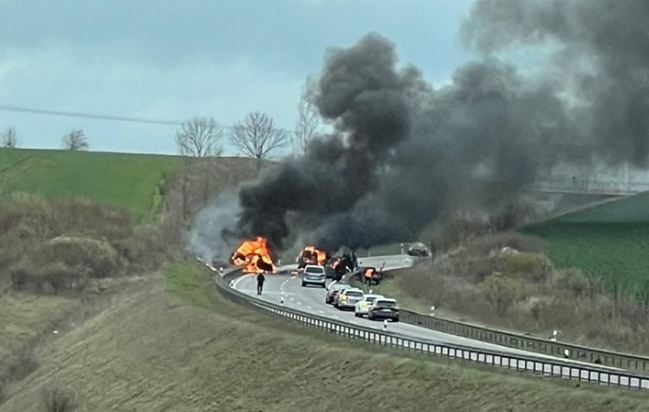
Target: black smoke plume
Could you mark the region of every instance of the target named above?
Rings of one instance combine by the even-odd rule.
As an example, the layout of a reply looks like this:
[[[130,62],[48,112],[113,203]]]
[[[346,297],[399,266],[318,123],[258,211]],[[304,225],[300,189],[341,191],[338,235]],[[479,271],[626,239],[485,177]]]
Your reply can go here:
[[[455,70],[451,85],[434,90],[413,65],[400,70],[394,44],[378,34],[368,34],[351,48],[329,50],[316,90],[311,95],[322,117],[335,122],[336,133],[313,140],[305,156],[287,160],[258,180],[241,186],[239,196],[242,209],[238,226],[241,236],[266,236],[279,249],[295,230],[320,247],[333,248],[344,245],[352,248],[415,238],[426,225],[447,210],[471,204],[487,211],[512,196],[537,177],[539,170],[560,161],[578,163],[596,156],[612,163],[629,162],[644,167],[649,151],[647,112],[649,108],[649,32],[645,29],[649,16],[649,2],[637,0],[486,0],[477,2],[461,31],[467,44],[481,53],[480,58]],[[532,45],[544,46],[550,57],[546,63],[527,75],[496,53]],[[291,226],[286,219],[289,213],[298,217]]]

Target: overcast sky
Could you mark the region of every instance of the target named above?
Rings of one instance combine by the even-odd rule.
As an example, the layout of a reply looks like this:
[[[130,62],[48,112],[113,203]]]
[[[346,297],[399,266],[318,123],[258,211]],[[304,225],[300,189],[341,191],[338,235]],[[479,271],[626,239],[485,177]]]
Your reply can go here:
[[[434,85],[448,80],[454,68],[469,58],[458,41],[458,27],[474,0],[110,0],[0,0],[0,107],[14,107],[172,121],[183,121],[196,115],[212,116],[223,125],[231,125],[253,110],[268,112],[282,128],[293,129],[296,119],[296,107],[304,78],[319,73],[326,47],[349,47],[367,32],[376,31],[391,38],[397,45],[402,61],[418,65]],[[0,110],[0,131],[11,125],[16,128],[22,147],[39,148],[59,148],[62,134],[72,129],[83,128],[89,139],[91,150],[172,154],[176,152],[173,136],[176,127],[171,125],[141,124]]]

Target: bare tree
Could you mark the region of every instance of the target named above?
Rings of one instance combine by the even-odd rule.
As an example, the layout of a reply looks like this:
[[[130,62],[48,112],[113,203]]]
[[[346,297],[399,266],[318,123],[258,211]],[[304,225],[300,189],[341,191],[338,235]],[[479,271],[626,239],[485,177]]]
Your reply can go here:
[[[298,119],[295,131],[294,147],[296,154],[301,155],[305,154],[308,145],[315,135],[320,123],[320,118],[318,110],[309,98],[310,90],[312,90],[313,84],[313,80],[308,78],[298,106]]]
[[[86,136],[82,130],[74,130],[62,136],[62,145],[64,149],[69,150],[75,151],[82,150],[86,150],[89,146]]]
[[[244,120],[239,122],[233,127],[231,136],[232,142],[243,154],[257,160],[257,169],[261,168],[262,161],[268,157],[270,153],[286,145],[289,139],[289,135],[284,131],[275,127],[273,119],[264,113],[258,112],[253,112],[248,114]]]
[[[220,156],[223,152],[223,148],[221,142],[223,135],[222,130],[218,124],[213,118],[197,117],[183,124],[180,130],[176,133],[175,140],[178,146],[181,155],[195,157]]]
[[[10,148],[14,148],[18,146],[18,141],[15,129],[12,127],[8,127],[2,135],[2,141],[3,147]]]

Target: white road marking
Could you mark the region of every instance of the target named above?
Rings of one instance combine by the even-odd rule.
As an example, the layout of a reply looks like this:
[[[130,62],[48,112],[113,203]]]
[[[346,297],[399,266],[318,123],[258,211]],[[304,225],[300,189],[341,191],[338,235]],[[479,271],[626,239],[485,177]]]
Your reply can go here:
[[[299,301],[295,302],[299,305],[300,305],[303,303]]]
[[[307,306],[308,311],[309,310],[312,310],[312,307],[311,306]]]
[[[248,274],[243,276],[242,276],[236,279],[232,284],[232,288],[235,289],[236,289],[239,282],[244,279],[252,276],[254,275]]]
[[[334,319],[340,319],[340,317],[336,315],[335,315],[330,316]]]
[[[323,310],[319,310],[318,313],[322,314],[326,314],[325,313]]]

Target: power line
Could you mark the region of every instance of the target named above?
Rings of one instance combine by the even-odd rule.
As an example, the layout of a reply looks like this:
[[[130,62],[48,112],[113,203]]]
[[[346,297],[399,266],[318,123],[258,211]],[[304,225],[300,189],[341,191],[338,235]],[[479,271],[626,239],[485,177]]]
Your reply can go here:
[[[76,112],[72,112],[48,110],[28,108],[8,105],[0,105],[0,110],[5,111],[20,112],[42,114],[58,116],[99,119],[106,120],[128,122],[142,123],[155,124],[174,125],[176,126],[182,124],[182,122],[174,121],[150,119],[142,118],[119,116],[96,114]]]
[[[155,124],[179,126],[185,122],[177,121],[164,120],[141,118],[110,115],[87,113],[49,110],[41,109],[28,108],[10,105],[4,105],[0,104],[0,111],[7,111],[40,114],[80,118],[98,119],[103,120],[138,123]],[[223,129],[228,129],[232,130],[235,127],[231,125],[219,125]],[[284,128],[276,128],[286,132],[291,132]]]

